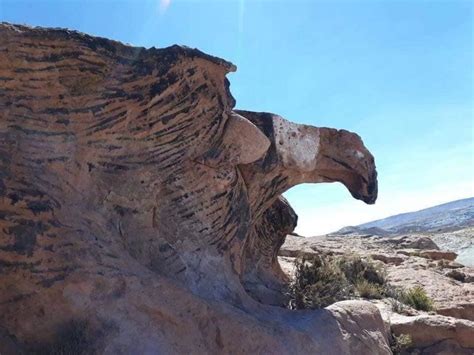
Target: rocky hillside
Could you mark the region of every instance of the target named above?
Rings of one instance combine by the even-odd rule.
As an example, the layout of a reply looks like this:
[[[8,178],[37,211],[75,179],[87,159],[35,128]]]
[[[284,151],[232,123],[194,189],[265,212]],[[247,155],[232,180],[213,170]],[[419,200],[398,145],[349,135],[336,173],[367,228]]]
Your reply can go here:
[[[469,266],[474,267],[474,228],[466,228],[450,232],[426,233],[440,248],[456,252],[458,256],[457,260],[462,263]]]
[[[457,230],[468,227],[474,226],[474,197],[465,199],[454,201],[414,212],[405,213],[366,223],[352,227],[346,227],[338,231],[339,234],[363,233],[367,233],[380,235],[399,234],[415,232],[433,232]]]

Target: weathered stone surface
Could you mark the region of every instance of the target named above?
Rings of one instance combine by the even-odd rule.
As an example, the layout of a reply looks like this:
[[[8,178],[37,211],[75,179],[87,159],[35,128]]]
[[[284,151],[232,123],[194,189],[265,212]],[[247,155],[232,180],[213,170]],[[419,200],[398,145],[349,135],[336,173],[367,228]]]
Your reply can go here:
[[[471,303],[466,302],[464,303],[459,303],[451,305],[445,305],[442,307],[437,308],[436,312],[442,315],[457,318],[462,318],[470,320],[474,322],[474,302],[471,298]]]
[[[137,48],[75,32],[1,24],[0,29],[0,279],[0,324],[9,335],[1,346],[16,346],[29,351],[67,351],[69,339],[83,339],[82,350],[88,353],[354,353],[389,353],[377,310],[369,304],[360,303],[343,313],[344,306],[319,311],[295,312],[262,304],[281,303],[279,290],[285,277],[276,260],[277,250],[296,223],[296,217],[280,194],[298,183],[342,182],[356,198],[372,204],[378,195],[374,159],[357,135],[348,131],[294,124],[274,114],[235,110],[226,74],[236,69],[232,64],[190,48],[175,46],[162,49]],[[358,317],[355,324],[349,320],[353,312]]]
[[[381,242],[386,244],[390,244],[399,249],[418,249],[425,250],[423,249],[435,250],[439,250],[439,248],[433,240],[428,237],[418,235],[405,235],[401,237],[397,237],[387,238],[382,239]]]
[[[395,335],[406,334],[410,334],[412,341],[412,347],[425,350],[422,353],[435,354],[444,349],[446,345],[444,341],[451,340],[451,348],[457,350],[453,353],[472,353],[474,350],[474,322],[462,319],[458,319],[437,315],[422,315],[410,317],[399,315],[393,315],[391,318],[391,328]],[[440,343],[443,343],[440,350]]]
[[[375,254],[370,254],[370,256],[373,260],[377,260],[381,261],[385,264],[391,264],[400,265],[407,258],[404,258],[398,255],[393,256],[393,255],[386,254],[382,253],[373,253]]]
[[[440,355],[463,354],[472,354],[472,339],[469,335],[473,330],[474,322],[463,319],[456,319],[451,317],[429,314],[411,309],[406,311],[411,314],[402,315],[394,313],[390,303],[383,300],[376,300],[372,301],[379,309],[387,328],[396,336],[405,335],[410,335],[412,341],[410,347],[401,353],[404,354],[436,354]]]
[[[246,290],[256,299],[264,303],[269,304],[282,305],[287,304],[287,300],[284,294],[285,287],[289,280],[287,276],[282,270],[278,260],[278,253],[287,235],[293,231],[297,222],[297,215],[285,199],[280,196],[264,214],[261,223],[257,224],[251,233],[247,241],[248,244],[245,249],[244,262],[243,283]]]
[[[353,337],[360,337],[365,340],[364,343],[368,343],[372,342],[372,348],[376,349],[381,344],[385,344],[388,339],[380,333],[380,329],[384,329],[384,324],[381,315],[378,311],[377,307],[365,301],[353,300],[343,301],[332,304],[327,309],[333,312],[341,325],[346,330],[347,347],[344,352],[352,354],[363,354],[366,348],[354,343],[350,340]],[[389,347],[378,350],[382,353],[390,352]],[[365,329],[361,334],[360,329]]]
[[[448,251],[432,250],[424,250],[420,252],[420,256],[426,258],[434,260],[447,260],[452,261],[456,259],[457,255],[455,252]]]

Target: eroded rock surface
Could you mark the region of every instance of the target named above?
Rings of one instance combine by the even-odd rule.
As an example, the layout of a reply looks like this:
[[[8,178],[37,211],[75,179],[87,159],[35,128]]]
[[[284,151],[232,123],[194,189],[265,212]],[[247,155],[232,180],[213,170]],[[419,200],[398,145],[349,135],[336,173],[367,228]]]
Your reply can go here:
[[[401,334],[410,334],[412,341],[412,346],[422,350],[421,353],[426,354],[441,354],[445,353],[458,354],[472,354],[474,347],[474,339],[472,335],[474,330],[474,322],[462,319],[458,319],[436,315],[421,315],[410,317],[399,315],[391,316],[391,328],[397,336]]]
[[[65,352],[79,338],[83,353],[350,353],[389,353],[387,339],[378,310],[368,302],[346,303],[319,311],[295,312],[267,305],[282,303],[280,288],[285,280],[276,257],[279,247],[296,224],[296,217],[280,194],[298,183],[342,182],[356,198],[372,204],[378,195],[374,159],[356,134],[342,130],[298,125],[273,114],[235,110],[226,74],[236,69],[231,63],[179,45],[161,49],[137,48],[71,31],[44,29],[4,24],[0,25],[0,317],[2,353],[9,349]],[[356,322],[347,319],[354,313]]]

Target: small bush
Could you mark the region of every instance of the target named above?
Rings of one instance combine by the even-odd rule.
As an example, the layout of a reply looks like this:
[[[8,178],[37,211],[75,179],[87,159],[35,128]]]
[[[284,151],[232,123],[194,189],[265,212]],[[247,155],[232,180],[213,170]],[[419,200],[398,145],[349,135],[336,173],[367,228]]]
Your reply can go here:
[[[356,291],[358,292],[359,296],[370,299],[378,299],[382,298],[383,294],[383,289],[380,285],[373,283],[370,282],[365,279],[361,279],[361,280],[356,281],[355,286]]]
[[[396,299],[390,299],[391,308],[393,312],[400,314],[407,314],[407,308],[403,303]]]
[[[425,290],[420,286],[416,286],[404,292],[401,292],[399,297],[400,301],[418,310],[426,311],[430,311],[434,310],[433,302],[431,298],[427,295]]]
[[[289,309],[301,309],[308,308],[312,309],[325,307],[335,302],[348,299],[360,297],[380,299],[383,296],[386,282],[384,271],[376,267],[372,262],[356,257],[341,257],[320,256],[309,259],[297,259],[295,265],[296,270],[294,279],[289,286],[289,291],[288,295],[290,300],[289,305]]]
[[[361,297],[372,299],[381,299],[385,292],[386,282],[385,270],[375,265],[372,261],[360,258],[361,257],[351,257],[349,258],[341,258],[338,260],[338,264],[347,279],[355,288],[357,294]]]
[[[405,350],[411,346],[412,342],[411,336],[407,334],[401,334],[397,337],[393,333],[390,339],[390,347],[393,354],[396,355],[401,354],[402,351]]]
[[[336,263],[332,258],[324,257],[316,257],[310,260],[302,258],[296,261],[296,265],[295,277],[289,288],[289,296],[290,300],[289,305],[289,309],[313,309],[325,307],[335,302],[348,299],[352,293],[352,289],[350,285]]]
[[[377,266],[369,260],[365,260],[359,257],[353,257],[349,258],[339,258],[339,265],[341,269],[344,273],[346,277],[352,284],[356,284],[359,280],[365,280],[368,282],[373,284],[384,285],[386,281],[385,271]]]

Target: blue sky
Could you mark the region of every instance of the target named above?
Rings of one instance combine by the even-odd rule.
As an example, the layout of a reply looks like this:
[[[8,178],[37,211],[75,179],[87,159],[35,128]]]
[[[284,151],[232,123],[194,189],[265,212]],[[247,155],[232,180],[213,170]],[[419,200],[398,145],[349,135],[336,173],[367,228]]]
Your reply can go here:
[[[285,193],[300,217],[298,231],[306,235],[315,235],[397,213],[419,209],[458,198],[474,196],[473,87],[473,3],[467,0],[431,1],[426,0],[266,1],[251,0],[221,1],[158,0],[154,1],[19,1],[0,0],[0,20],[39,26],[65,27],[139,46],[162,47],[176,43],[191,46],[232,61],[238,68],[237,72],[229,75],[231,90],[240,109],[273,112],[298,123],[349,129],[358,133],[375,156],[379,174],[379,201],[371,207],[354,200],[341,184],[300,185]]]

